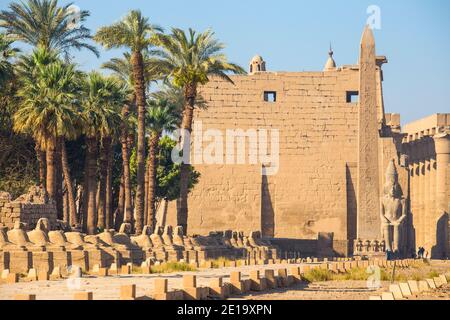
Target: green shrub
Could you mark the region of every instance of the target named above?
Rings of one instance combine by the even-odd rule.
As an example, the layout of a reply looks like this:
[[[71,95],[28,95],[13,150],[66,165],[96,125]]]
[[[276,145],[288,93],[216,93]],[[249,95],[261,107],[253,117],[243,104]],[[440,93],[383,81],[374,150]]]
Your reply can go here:
[[[176,272],[193,271],[197,271],[197,269],[193,266],[189,264],[185,263],[175,262],[167,262],[169,263],[164,263],[158,266],[151,266],[151,269],[150,267],[152,273],[167,273]]]
[[[333,275],[329,270],[321,269],[312,269],[307,272],[303,275],[303,279],[307,281],[308,282],[319,282],[330,281],[333,279]]]

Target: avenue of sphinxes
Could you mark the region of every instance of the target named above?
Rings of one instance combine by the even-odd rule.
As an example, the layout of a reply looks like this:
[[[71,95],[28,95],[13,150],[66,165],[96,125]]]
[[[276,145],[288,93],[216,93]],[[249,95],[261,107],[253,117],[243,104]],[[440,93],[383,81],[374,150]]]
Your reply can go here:
[[[232,76],[233,84],[217,78],[201,88],[201,94],[209,108],[196,111],[195,122],[202,131],[235,129],[234,142],[246,138],[246,157],[251,149],[248,129],[279,129],[279,160],[276,174],[262,176],[261,171],[267,164],[259,162],[250,164],[194,163],[195,167],[201,174],[201,180],[189,196],[188,234],[207,234],[213,230],[240,230],[246,233],[257,230],[278,245],[304,252],[347,255],[358,254],[382,254],[387,250],[409,257],[420,247],[424,247],[433,258],[444,258],[450,255],[449,235],[450,175],[450,114],[436,114],[401,127],[399,114],[387,113],[386,109],[395,111],[395,106],[385,106],[383,99],[383,65],[389,61],[385,56],[377,55],[373,31],[367,27],[362,35],[358,64],[337,66],[330,51],[324,70],[313,72],[270,72],[270,64],[257,55],[251,60],[248,75]],[[165,210],[167,224],[185,224],[177,219],[176,203],[170,203]],[[191,143],[191,158],[195,158],[198,148],[204,148],[210,143],[196,137],[195,127]]]

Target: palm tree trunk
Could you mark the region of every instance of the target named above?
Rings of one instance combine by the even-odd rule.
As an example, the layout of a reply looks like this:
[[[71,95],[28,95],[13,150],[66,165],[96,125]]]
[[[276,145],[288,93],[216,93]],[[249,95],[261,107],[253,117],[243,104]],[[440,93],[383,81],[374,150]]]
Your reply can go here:
[[[145,184],[145,191],[144,200],[145,198],[144,205],[144,225],[148,225],[148,195],[149,177],[149,167],[150,163],[148,158],[146,164]]]
[[[56,176],[55,172],[56,168],[55,169],[56,160],[55,162],[56,154],[56,137],[50,137],[47,142],[46,155],[46,182],[48,195],[50,200],[56,201],[56,182],[55,180]]]
[[[156,187],[157,183],[156,179],[157,159],[158,147],[160,136],[157,132],[153,132],[150,137],[149,148],[148,171],[148,192],[147,205],[148,209],[147,224],[154,230],[156,218],[156,208],[155,204],[156,194]]]
[[[96,178],[97,152],[97,142],[95,137],[90,137],[86,139],[87,149],[87,177],[86,175],[88,189],[87,187],[87,233],[91,235],[95,234],[96,230],[95,222],[96,218],[96,199],[97,183]]]
[[[124,211],[122,212],[124,216],[123,222],[132,223],[133,218],[132,199],[131,191],[130,168],[130,148],[133,140],[128,132],[125,122],[122,126],[121,135],[122,156],[123,174],[124,200]],[[122,115],[125,120],[128,116],[129,112],[129,106],[124,104],[122,111]]]
[[[136,209],[136,215],[135,232],[138,234],[142,232],[143,222],[144,203],[145,181],[145,111],[146,101],[143,56],[139,50],[132,53],[131,59],[133,72],[135,95],[136,93],[136,101],[138,117],[138,130],[137,153],[137,178],[136,199],[135,203]]]
[[[113,227],[112,203],[113,199],[112,181],[113,177],[112,175],[113,157],[113,146],[110,140],[108,148],[106,149],[107,155],[107,167],[106,186],[105,209],[105,228],[109,230]]]
[[[76,225],[77,221],[76,214],[76,205],[74,193],[74,188],[73,183],[71,177],[69,165],[68,160],[67,151],[64,139],[61,139],[61,158],[62,168],[67,195],[68,200],[69,218],[67,222],[72,226]]]
[[[41,187],[45,190],[46,190],[46,162],[45,164],[46,153],[42,149],[36,141],[35,149],[37,157],[39,168],[39,183]]]
[[[120,184],[119,194],[118,203],[114,216],[114,226],[117,231],[120,229],[120,225],[123,223],[124,219],[124,212],[125,198],[124,177],[123,172],[122,174]]]
[[[100,155],[99,163],[100,169],[99,189],[98,204],[98,217],[97,228],[104,230],[106,225],[106,197],[108,166],[108,156],[109,150],[111,143],[111,139],[106,137],[102,139]]]
[[[67,225],[69,225],[69,212],[68,197],[68,193],[66,188],[63,193],[63,222]]]
[[[185,234],[187,234],[188,210],[188,201],[189,183],[191,167],[189,163],[182,163],[180,170],[180,192],[179,207],[177,211],[177,219],[178,225],[182,226]],[[197,88],[195,83],[185,86],[185,102],[186,104],[184,108],[181,127],[182,131],[181,136],[181,141],[184,142],[186,136],[186,132],[191,133],[192,131],[193,114],[197,92]],[[188,151],[190,154],[190,145],[191,144],[187,143]]]
[[[82,213],[81,215],[82,219],[82,228],[83,232],[87,232],[88,202],[88,191],[89,187],[88,182],[89,184],[88,177],[88,165],[90,161],[89,158],[90,154],[89,154],[86,149],[86,157],[84,167],[84,180],[83,184],[82,203],[81,207]],[[87,145],[87,139],[85,139],[86,147]]]
[[[57,216],[59,220],[64,220],[63,211],[63,182],[62,163],[61,144],[60,142],[61,138],[57,138],[56,142],[55,167],[55,171],[56,193],[56,200]]]
[[[100,192],[100,178],[99,180],[97,176],[96,194],[95,200],[96,206],[96,211],[94,224],[97,228],[99,218],[98,217],[99,206]],[[98,159],[98,155],[97,153],[97,157]],[[99,150],[98,151],[99,153]]]

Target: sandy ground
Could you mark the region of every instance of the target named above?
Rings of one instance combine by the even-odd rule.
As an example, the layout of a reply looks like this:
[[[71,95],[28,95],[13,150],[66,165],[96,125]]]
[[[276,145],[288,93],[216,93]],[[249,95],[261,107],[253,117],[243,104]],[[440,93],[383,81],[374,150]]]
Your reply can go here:
[[[209,269],[200,270],[195,272],[182,272],[167,274],[137,275],[101,277],[100,278],[89,276],[78,279],[37,282],[21,282],[14,284],[0,284],[0,300],[8,300],[13,299],[15,295],[23,293],[36,294],[38,300],[72,300],[75,292],[84,291],[94,291],[94,299],[105,300],[114,300],[119,299],[121,285],[137,284],[137,297],[150,296],[153,290],[154,278],[163,277],[168,279],[169,289],[180,289],[182,285],[182,277],[186,274],[196,274],[198,286],[207,286],[212,278],[222,276],[227,282],[231,271],[241,271],[243,279],[247,278],[251,270],[259,269],[262,274],[265,269],[272,269],[287,268],[300,265],[267,265],[265,266],[245,266],[233,268]],[[387,290],[390,282],[382,282],[380,289],[372,289],[368,288],[366,281],[350,281],[335,281],[298,284],[289,288],[273,290],[265,293],[254,293],[234,298],[238,299],[259,300],[367,300],[370,296],[379,295]],[[400,271],[409,276],[420,274],[426,274],[433,270],[443,273],[450,272],[450,263],[438,262],[433,262],[431,266],[426,266],[419,268],[413,268]],[[450,300],[450,284],[441,289],[412,298],[422,300],[436,300],[441,299]]]
[[[120,286],[125,285],[136,284],[136,293],[138,297],[147,295],[148,297],[153,291],[154,279],[160,277],[167,278],[169,289],[182,289],[182,275],[193,274],[197,275],[197,286],[208,286],[211,279],[219,276],[223,277],[224,282],[228,282],[231,271],[242,271],[242,280],[247,278],[251,270],[260,270],[262,274],[267,269],[271,269],[276,270],[282,268],[289,268],[297,265],[279,264],[281,265],[244,266],[233,268],[209,269],[203,269],[193,272],[178,272],[167,274],[135,275],[101,277],[85,276],[80,279],[74,279],[55,281],[25,282],[21,282],[14,284],[0,284],[0,300],[8,300],[13,299],[16,294],[36,294],[37,299],[46,300],[72,300],[75,292],[84,291],[92,291],[94,296],[94,300],[115,300],[120,298]]]
[[[249,300],[368,300],[370,296],[381,296],[382,291],[387,293],[390,283],[385,281],[380,283],[381,287],[378,289],[369,289],[366,281],[330,281],[328,282],[318,282],[307,284],[300,284],[289,288],[276,290],[269,293],[257,294],[254,293],[241,297]],[[441,261],[432,261],[430,266],[423,266],[419,268],[410,268],[396,271],[409,279],[415,276],[420,275],[426,277],[432,270],[442,274],[450,272],[450,261],[445,262]],[[442,288],[432,291],[423,293],[417,296],[408,297],[408,300],[450,300],[450,283]]]

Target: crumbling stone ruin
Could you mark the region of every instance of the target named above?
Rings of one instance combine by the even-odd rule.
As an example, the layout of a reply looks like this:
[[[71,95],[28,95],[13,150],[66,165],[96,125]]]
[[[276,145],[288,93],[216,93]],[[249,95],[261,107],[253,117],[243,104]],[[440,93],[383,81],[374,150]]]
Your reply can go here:
[[[39,219],[43,218],[47,219],[52,229],[57,227],[57,212],[55,203],[48,200],[48,197],[45,193],[42,188],[36,186],[32,186],[27,193],[14,200],[11,199],[11,195],[6,192],[0,192],[0,224],[11,230],[17,222],[19,222],[31,229],[35,227]]]

